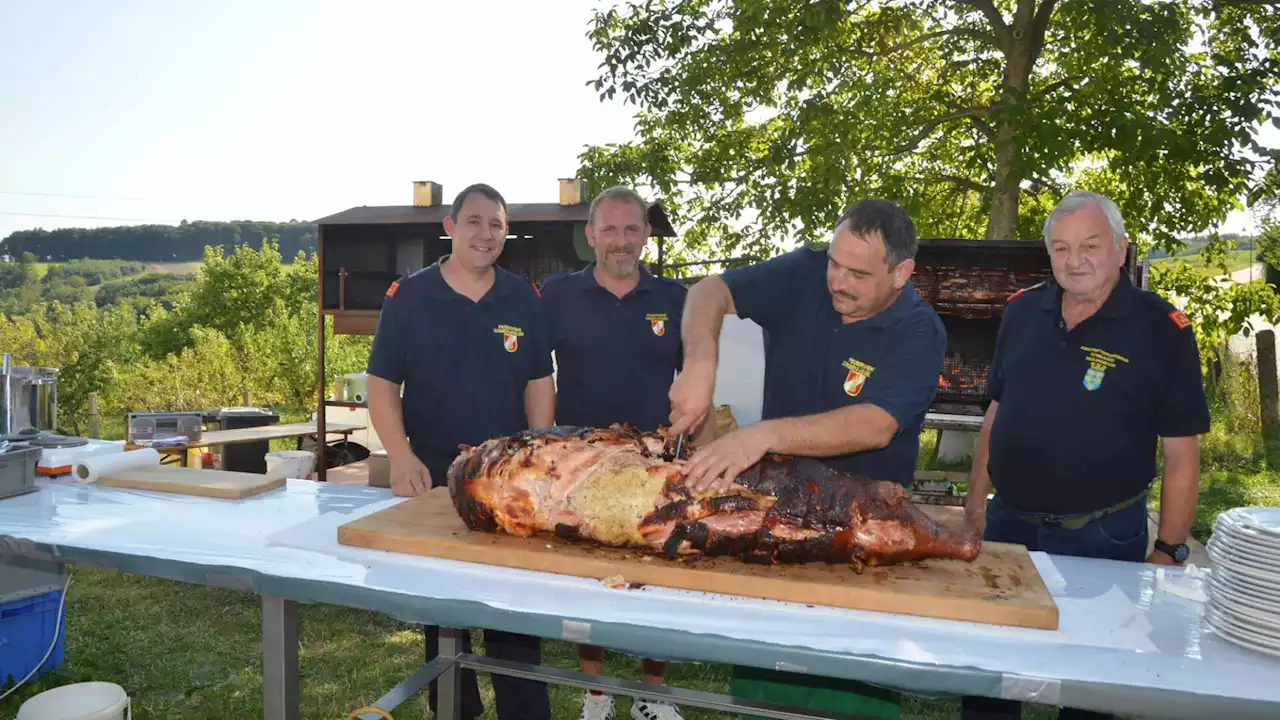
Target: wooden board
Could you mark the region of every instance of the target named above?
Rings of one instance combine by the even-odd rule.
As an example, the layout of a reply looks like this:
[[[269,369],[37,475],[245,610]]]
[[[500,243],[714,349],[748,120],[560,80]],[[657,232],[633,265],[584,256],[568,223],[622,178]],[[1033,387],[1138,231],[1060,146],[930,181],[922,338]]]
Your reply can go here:
[[[602,579],[618,575],[632,585],[652,584],[666,587],[820,605],[1042,629],[1057,629],[1058,610],[1024,546],[987,542],[975,561],[939,560],[867,569],[859,576],[849,566],[820,563],[765,566],[748,564],[733,558],[702,559],[690,564],[635,552],[566,542],[550,535],[530,538],[468,531],[456,513],[444,487],[340,526],[337,541],[343,545]]]
[[[99,485],[114,487],[229,499],[241,499],[259,494],[286,485],[286,478],[252,473],[163,466],[158,466],[117,471],[98,480]]]

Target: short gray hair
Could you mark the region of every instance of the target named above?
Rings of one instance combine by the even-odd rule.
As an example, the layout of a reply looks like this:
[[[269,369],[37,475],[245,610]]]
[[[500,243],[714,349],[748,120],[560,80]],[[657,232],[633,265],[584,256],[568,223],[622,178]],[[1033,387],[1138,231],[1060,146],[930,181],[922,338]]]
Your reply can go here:
[[[1046,219],[1043,228],[1044,241],[1047,247],[1050,242],[1050,236],[1052,224],[1059,219],[1091,205],[1097,206],[1103,213],[1107,220],[1113,235],[1113,245],[1118,247],[1121,239],[1127,236],[1124,226],[1122,214],[1116,203],[1106,196],[1093,192],[1078,190],[1070,193],[1057,204]]]
[[[596,196],[590,204],[588,212],[588,224],[594,226],[594,219],[598,205],[605,200],[619,200],[632,203],[639,208],[644,223],[648,225],[648,204],[634,189],[624,186],[617,186],[603,191]]]

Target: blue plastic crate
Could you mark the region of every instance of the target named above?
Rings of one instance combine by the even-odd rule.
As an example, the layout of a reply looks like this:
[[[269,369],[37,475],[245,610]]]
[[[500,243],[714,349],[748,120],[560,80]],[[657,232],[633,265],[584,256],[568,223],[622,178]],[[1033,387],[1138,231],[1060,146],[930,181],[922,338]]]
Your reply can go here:
[[[58,612],[63,590],[0,604],[0,689],[24,679],[40,662],[49,648],[56,626],[58,633],[56,645],[36,674],[32,675],[32,681],[48,671],[63,666],[66,622],[58,623]]]

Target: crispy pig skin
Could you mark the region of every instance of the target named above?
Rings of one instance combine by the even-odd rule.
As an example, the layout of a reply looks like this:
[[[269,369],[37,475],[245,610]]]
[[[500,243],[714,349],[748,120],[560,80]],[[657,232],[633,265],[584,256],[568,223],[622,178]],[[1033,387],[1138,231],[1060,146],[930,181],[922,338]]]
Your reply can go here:
[[[543,531],[573,541],[641,550],[675,559],[695,559],[701,556],[733,556],[752,563],[850,563],[855,569],[935,558],[973,560],[982,548],[978,533],[945,529],[912,504],[902,485],[835,471],[818,460],[769,454],[742,474],[726,493],[694,493],[680,472],[680,458],[675,458],[675,438],[666,432],[644,433],[617,424],[608,428],[556,426],[491,439],[476,447],[464,446],[448,470],[448,487],[455,507],[468,529],[527,537]]]

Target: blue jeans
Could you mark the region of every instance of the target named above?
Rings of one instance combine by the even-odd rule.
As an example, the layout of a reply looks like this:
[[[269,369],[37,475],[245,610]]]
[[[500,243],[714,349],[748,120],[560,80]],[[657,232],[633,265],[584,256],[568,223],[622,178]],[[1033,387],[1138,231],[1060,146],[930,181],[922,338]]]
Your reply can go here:
[[[1041,551],[1051,554],[1139,562],[1145,562],[1148,544],[1147,497],[1146,493],[1127,507],[1101,518],[1096,518],[1078,530],[1041,525],[1022,518],[1007,507],[997,495],[988,504],[986,512],[987,522],[984,541],[1022,544],[1030,551]],[[963,697],[962,702],[962,720],[1015,720],[1021,717],[1021,702],[983,697]],[[1115,717],[1109,714],[1071,708],[1061,708],[1059,720],[1109,719]]]

